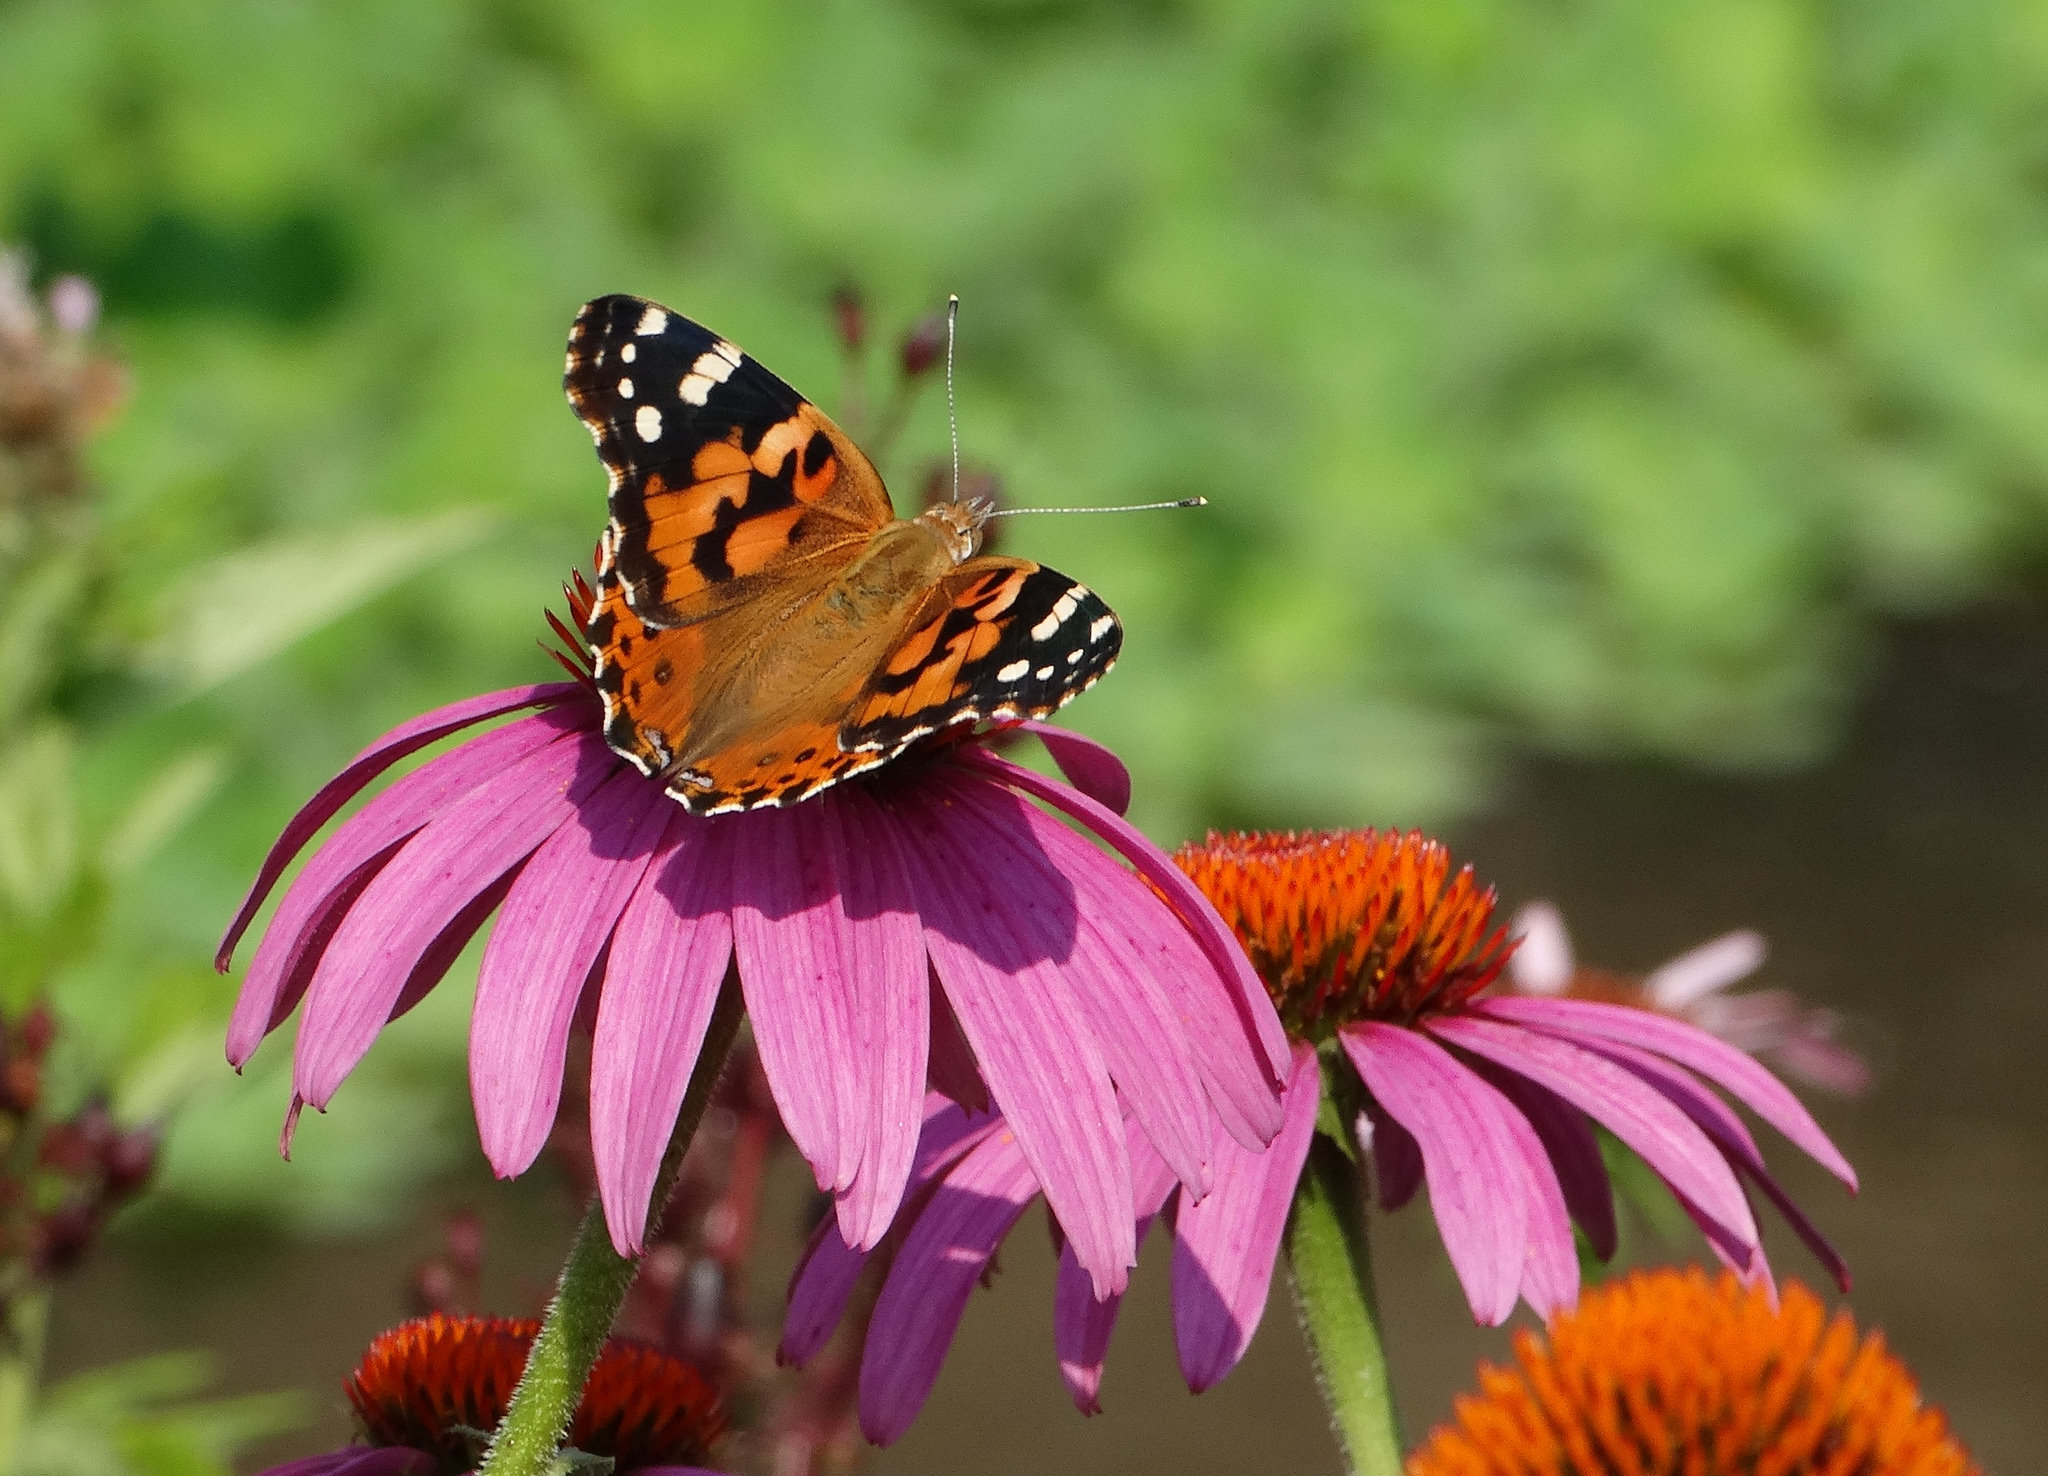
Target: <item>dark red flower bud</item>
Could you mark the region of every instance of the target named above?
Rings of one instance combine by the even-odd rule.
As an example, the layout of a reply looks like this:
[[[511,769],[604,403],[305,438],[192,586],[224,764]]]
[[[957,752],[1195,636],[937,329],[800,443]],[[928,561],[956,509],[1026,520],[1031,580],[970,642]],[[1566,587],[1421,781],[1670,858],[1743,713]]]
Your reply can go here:
[[[464,1210],[452,1214],[448,1220],[445,1235],[449,1258],[456,1270],[465,1276],[475,1276],[480,1272],[484,1251],[484,1236],[480,1219],[472,1212]]]
[[[408,1297],[417,1317],[435,1313],[454,1313],[462,1310],[458,1304],[459,1290],[455,1275],[445,1262],[436,1260],[423,1263],[413,1274]]]
[[[40,1068],[36,1060],[26,1057],[17,1057],[0,1064],[0,1109],[25,1117],[33,1113],[40,1104],[42,1093]]]
[[[52,1125],[44,1131],[36,1159],[40,1166],[66,1177],[81,1177],[96,1166],[99,1155],[98,1146],[90,1141],[86,1133],[74,1121]]]
[[[920,321],[905,338],[900,349],[900,359],[902,371],[906,377],[916,378],[929,371],[938,360],[945,346],[946,321],[943,315],[933,314]]]
[[[152,1128],[141,1128],[115,1137],[103,1150],[101,1160],[109,1199],[118,1200],[137,1192],[153,1174],[158,1148],[158,1136]]]
[[[104,1099],[94,1099],[86,1103],[73,1118],[72,1122],[96,1157],[104,1154],[110,1144],[119,1136],[119,1131]]]
[[[15,1038],[23,1054],[38,1062],[46,1055],[56,1033],[57,1027],[55,1017],[45,1004],[39,1002],[31,1007],[15,1026]]]
[[[837,329],[843,345],[850,354],[858,354],[864,346],[867,329],[864,304],[859,292],[849,285],[839,287],[832,295],[831,303]]]
[[[38,1270],[45,1275],[58,1274],[75,1267],[97,1237],[101,1224],[101,1216],[96,1207],[84,1201],[75,1201],[60,1207],[41,1219],[36,1228],[37,1248],[34,1259]]]

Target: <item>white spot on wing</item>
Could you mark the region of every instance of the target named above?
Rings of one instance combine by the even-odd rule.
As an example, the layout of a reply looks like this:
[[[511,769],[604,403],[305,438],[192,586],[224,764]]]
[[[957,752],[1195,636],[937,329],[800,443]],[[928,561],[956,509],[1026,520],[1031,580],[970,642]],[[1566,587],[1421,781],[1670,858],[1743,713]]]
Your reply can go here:
[[[650,443],[659,439],[662,431],[662,420],[660,410],[652,405],[642,405],[636,412],[635,427],[642,440]]]
[[[998,680],[1004,682],[1010,682],[1020,679],[1030,668],[1029,660],[1018,660],[999,669],[996,674]]]
[[[1106,614],[1094,620],[1090,627],[1089,635],[1090,641],[1099,641],[1115,626],[1116,622],[1114,616]],[[1079,654],[1077,651],[1071,659],[1078,659]]]
[[[635,336],[648,336],[662,333],[667,326],[668,316],[663,309],[650,303],[645,309],[635,328]]]
[[[629,363],[634,362],[637,356],[637,346],[629,341],[620,348],[620,358],[622,362]]]
[[[618,381],[617,388],[618,392],[623,398],[630,399],[634,396],[634,384],[630,378],[622,378]]]
[[[1051,664],[1037,669],[1034,676],[1039,680],[1045,680],[1053,675],[1055,669]]]
[[[707,403],[711,389],[727,380],[739,363],[739,350],[720,339],[712,349],[700,355],[679,387],[680,397],[689,404],[700,405]]]
[[[1030,629],[1030,636],[1037,641],[1043,641],[1050,638],[1058,630],[1063,618],[1057,606]]]

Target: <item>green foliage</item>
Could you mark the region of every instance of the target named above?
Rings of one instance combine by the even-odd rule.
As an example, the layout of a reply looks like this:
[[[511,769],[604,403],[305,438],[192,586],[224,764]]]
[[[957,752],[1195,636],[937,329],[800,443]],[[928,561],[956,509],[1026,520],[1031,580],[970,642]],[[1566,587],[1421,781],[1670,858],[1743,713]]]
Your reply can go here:
[[[436,700],[545,675],[538,608],[598,531],[604,481],[555,384],[563,333],[578,302],[601,291],[647,292],[715,325],[830,406],[840,379],[823,299],[846,280],[898,325],[960,291],[962,437],[1023,505],[1207,494],[1208,512],[1012,524],[1013,543],[1102,589],[1130,629],[1122,668],[1071,714],[1132,761],[1140,818],[1166,839],[1204,823],[1439,822],[1479,801],[1499,742],[1648,753],[1701,764],[1778,765],[1812,756],[1838,724],[1873,619],[1968,600],[2030,571],[2048,510],[2048,284],[2037,122],[2048,95],[2048,24],[2011,0],[1713,0],[1537,6],[1490,1],[910,0],[712,7],[494,0],[345,7],[19,0],[0,11],[0,233],[100,282],[136,387],[127,419],[100,448],[100,564],[53,596],[0,589],[0,651],[121,639],[156,665],[53,688],[81,732],[80,784],[139,806],[174,754],[217,753],[227,780],[156,866],[132,875],[110,925],[132,978],[202,954],[281,819],[366,738]],[[903,491],[945,443],[941,406],[927,398],[886,471]],[[344,577],[363,520],[383,531],[376,576]],[[357,612],[269,663],[256,660],[352,603]],[[455,1010],[430,1049],[450,1072],[462,1048]]]
[[[305,1400],[292,1393],[209,1400],[200,1398],[215,1379],[210,1359],[198,1354],[165,1354],[95,1370],[49,1389],[33,1422],[24,1430],[10,1470],[14,1476],[230,1476],[235,1455],[254,1442],[295,1429],[306,1421]]]

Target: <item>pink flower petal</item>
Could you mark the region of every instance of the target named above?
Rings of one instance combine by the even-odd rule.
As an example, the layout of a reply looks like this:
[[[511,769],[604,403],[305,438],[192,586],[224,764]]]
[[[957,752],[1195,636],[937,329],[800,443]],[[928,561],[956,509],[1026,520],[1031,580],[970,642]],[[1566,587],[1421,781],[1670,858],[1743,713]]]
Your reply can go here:
[[[374,1447],[362,1446],[304,1458],[266,1469],[260,1476],[432,1476],[438,1467],[434,1459],[424,1452],[404,1447]]]
[[[864,1090],[856,1104],[866,1121],[866,1148],[853,1181],[837,1208],[851,1242],[864,1248],[878,1242],[896,1216],[917,1152],[924,1111],[929,1042],[932,1038],[930,965],[899,836],[891,819],[861,786],[845,786],[832,802],[840,903],[851,947],[848,982]]]
[[[1079,733],[1029,719],[1016,726],[1038,738],[1071,786],[1120,816],[1127,813],[1133,789],[1128,769],[1111,749]]]
[[[819,1189],[836,1192],[850,1185],[865,1144],[853,1073],[856,1054],[850,1004],[844,982],[852,951],[837,893],[825,801],[750,814],[734,832],[732,921],[734,950],[756,1043],[777,1108],[798,1149],[811,1164]]]
[[[1657,968],[1643,980],[1643,988],[1650,1002],[1658,1009],[1677,1011],[1754,973],[1763,963],[1768,949],[1764,938],[1754,931],[1738,929],[1699,946]]]
[[[672,817],[662,857],[652,865],[626,906],[613,935],[593,1040],[590,1088],[591,1137],[595,1170],[613,1244],[621,1255],[637,1255],[643,1247],[652,1191],[732,956],[729,892],[728,838],[721,821]]]
[[[514,1177],[529,1168],[548,1139],[558,1108],[571,1023],[584,988],[617,921],[660,845],[676,806],[640,775],[623,767],[539,848],[513,886],[482,957],[471,1024],[468,1073],[484,1152],[500,1178]]]
[[[1262,1142],[1278,1131],[1280,1119],[1277,1096],[1289,1068],[1289,1047],[1285,1032],[1257,975],[1235,937],[1208,900],[1168,856],[1118,814],[1088,796],[968,744],[956,760],[962,767],[977,768],[999,781],[1034,796],[1077,819],[1127,859],[1167,899],[1186,922],[1214,966],[1225,993],[1227,1012],[1250,1043],[1263,1054],[1271,1103],[1259,1133]]]
[[[279,917],[298,900],[307,904],[290,919],[294,932],[273,926],[261,940],[255,960],[239,994],[227,1037],[227,1058],[238,1072],[265,1036],[287,1018],[300,1002],[336,932],[369,884],[403,848],[407,835],[368,855],[326,887],[309,886],[302,896],[296,889],[287,895]]]
[[[1198,1202],[1181,1201],[1174,1220],[1173,1307],[1178,1360],[1189,1389],[1199,1393],[1213,1386],[1240,1361],[1261,1321],[1294,1191],[1312,1141],[1321,1094],[1321,1074],[1315,1050],[1304,1043],[1293,1046],[1293,1069],[1283,1097],[1284,1126],[1268,1148],[1254,1153],[1230,1142],[1220,1143],[1212,1193]]]
[[[1403,1208],[1421,1187],[1424,1179],[1424,1163],[1421,1149],[1413,1135],[1368,1095],[1356,1126],[1357,1141],[1370,1155],[1377,1182],[1377,1196],[1380,1207],[1389,1212]]]
[[[588,732],[543,748],[476,787],[426,826],[372,881],[341,924],[319,964],[309,988],[295,1052],[294,1090],[310,1104],[322,1109],[385,1024],[416,963],[452,919],[526,857],[574,813],[575,806],[616,764],[599,739]]]
[[[1830,1022],[1826,1012],[1816,1011],[1802,1024],[1801,1031],[1765,1048],[1765,1053],[1775,1066],[1813,1087],[1844,1096],[1861,1096],[1869,1091],[1874,1082],[1870,1065],[1853,1049],[1831,1038]],[[1818,1030],[1812,1023],[1816,1015],[1824,1025]]]
[[[1443,1048],[1415,1031],[1377,1022],[1359,1022],[1339,1028],[1338,1038],[1374,1098],[1414,1136],[1422,1151],[1433,1216],[1477,1322],[1497,1326],[1511,1314],[1519,1291],[1530,1226],[1521,1145],[1506,1123],[1516,1112],[1503,1096]]]
[[[1143,883],[1055,818],[1008,791],[984,783],[949,781],[944,792],[964,810],[972,809],[987,822],[989,857],[1006,878],[1035,872],[1048,896],[1070,886],[1077,903],[1073,950],[1066,967],[1071,992],[1122,1097],[1153,1146],[1197,1196],[1208,1192],[1212,1133],[1208,1096],[1195,1070],[1189,1037],[1157,977],[1156,962],[1172,963],[1171,940],[1145,924],[1162,909]],[[1168,919],[1172,934],[1185,933]]]
[[[1654,1086],[1697,1123],[1733,1165],[1749,1177],[1782,1214],[1844,1293],[1849,1292],[1851,1277],[1846,1261],[1768,1170],[1756,1142],[1739,1115],[1677,1065],[1653,1053],[1618,1043],[1589,1045]]]
[[[1511,1100],[1534,1129],[1552,1165],[1570,1215],[1584,1233],[1593,1252],[1602,1262],[1613,1259],[1619,1241],[1611,1185],[1594,1131],[1584,1113],[1523,1076],[1483,1062],[1476,1068]]]
[[[1107,1348],[1121,1304],[1122,1294],[1097,1299],[1092,1284],[1068,1245],[1059,1250],[1054,1313],[1054,1343],[1061,1374],[1078,1409],[1086,1416],[1101,1412],[1099,1396]],[[1153,1221],[1176,1188],[1176,1176],[1150,1144],[1142,1130],[1133,1122],[1128,1138],[1133,1168],[1135,1235],[1141,1245]]]
[[[398,760],[437,740],[470,725],[523,708],[561,702],[581,692],[576,683],[547,683],[484,694],[425,713],[389,731],[362,751],[295,814],[271,848],[216,952],[216,969],[226,972],[237,944],[275,882],[310,838],[354,795]]]
[[[239,994],[227,1036],[227,1058],[239,1070],[266,1034],[282,1022],[296,1006],[343,917],[372,878],[408,838],[473,788],[566,735],[561,716],[553,712],[522,719],[480,735],[395,781],[344,824],[321,846],[288,890],[264,935]]]
[[[1521,908],[1510,928],[1516,944],[1507,961],[1507,972],[1514,988],[1524,994],[1544,996],[1559,994],[1570,982],[1576,969],[1568,932],[1558,908],[1546,901],[1535,901]]]
[[[1128,1163],[1122,1121],[1106,1065],[1089,1034],[1073,1027],[1079,1010],[1066,976],[1077,924],[1071,891],[1049,887],[1037,870],[1014,871],[998,861],[999,839],[973,810],[949,802],[928,772],[926,784],[893,792],[890,807],[903,827],[929,953],[995,1100],[1101,1294],[1121,1289],[1135,1256]]]
[[[1741,1189],[1725,1160],[1692,1122],[1645,1083],[1601,1056],[1548,1034],[1473,1015],[1434,1018],[1428,1025],[1432,1034],[1534,1081],[1585,1112],[1638,1154],[1668,1184],[1747,1245],[1757,1245],[1758,1232]],[[1516,1004],[1538,1003],[1551,1010],[1572,1001],[1520,1001]]]
[[[1565,1036],[1591,1036],[1636,1046],[1666,1056],[1727,1090],[1853,1190],[1858,1186],[1855,1172],[1793,1093],[1748,1055],[1694,1027],[1641,1009],[1589,1001],[1565,1000],[1540,1001],[1493,998],[1476,1005],[1477,1012]]]
[[[1527,1244],[1519,1285],[1521,1295],[1538,1315],[1545,1318],[1576,1304],[1580,1284],[1579,1265],[1570,1219],[1558,1179],[1535,1128],[1503,1093],[1509,1108],[1501,1117],[1518,1147],[1516,1159],[1522,1178],[1522,1195],[1527,1208]]]
[[[993,1102],[979,1068],[935,971],[928,966],[928,1010],[932,1026],[928,1058],[928,1082],[930,1089],[944,1095],[974,1114],[993,1112]]]
[[[416,961],[388,1012],[386,1024],[399,1018],[420,1002],[444,977],[479,930],[501,904],[527,864],[521,861],[475,896],[441,930]]]
[[[820,1223],[792,1274],[783,1337],[777,1351],[778,1362],[788,1365],[806,1363],[825,1343],[839,1323],[859,1275],[871,1253],[849,1246],[835,1218]],[[923,1126],[897,1226],[912,1224],[949,1168],[985,1138],[1003,1127],[1000,1117],[971,1115],[935,1092],[924,1101]]]
[[[896,837],[881,809],[857,788],[812,803],[751,817],[736,859],[733,921],[736,953],[763,1064],[783,1119],[824,1189],[833,1190],[848,1241],[863,1250],[881,1238],[895,1212],[915,1151],[929,1039],[927,959]]]
[[[1684,1195],[1672,1190],[1674,1200],[1700,1230],[1718,1260],[1748,1285],[1764,1284],[1772,1287],[1772,1296],[1775,1304],[1775,1286],[1761,1245],[1744,1241]]]
[[[877,1301],[862,1358],[858,1411],[863,1432],[875,1444],[890,1444],[906,1430],[928,1396],[971,1291],[997,1247],[1038,1192],[1038,1183],[1017,1138],[1001,1130],[979,1142],[939,1185],[910,1230]],[[1128,1227],[1129,1201],[1122,1205]]]

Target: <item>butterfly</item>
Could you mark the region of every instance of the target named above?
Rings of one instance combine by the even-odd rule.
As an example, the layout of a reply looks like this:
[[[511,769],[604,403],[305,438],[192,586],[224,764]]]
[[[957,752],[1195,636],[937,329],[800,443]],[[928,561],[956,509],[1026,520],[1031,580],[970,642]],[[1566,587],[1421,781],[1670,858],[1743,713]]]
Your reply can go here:
[[[586,628],[608,745],[697,815],[789,804],[894,759],[920,740],[975,721],[1046,717],[1096,682],[1114,663],[1122,638],[1117,617],[1085,586],[1036,562],[977,553],[987,505],[947,501],[900,520],[871,461],[822,411],[729,342],[674,311],[640,297],[613,294],[584,305],[569,334],[564,386],[610,477],[608,524],[599,542],[595,596]]]

